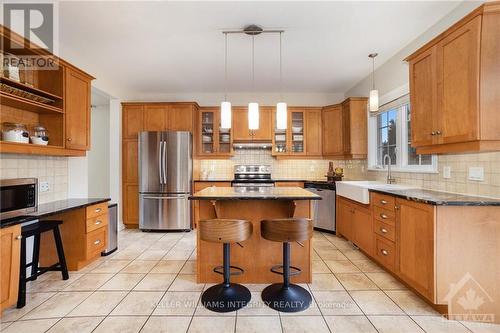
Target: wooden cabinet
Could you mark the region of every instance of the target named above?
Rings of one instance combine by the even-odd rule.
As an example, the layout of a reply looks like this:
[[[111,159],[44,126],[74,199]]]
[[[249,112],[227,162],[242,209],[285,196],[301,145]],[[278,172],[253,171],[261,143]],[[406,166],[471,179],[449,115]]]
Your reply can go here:
[[[168,106],[162,103],[156,104],[144,104],[143,123],[143,131],[166,131],[168,127],[167,118],[168,120]]]
[[[127,228],[137,228],[139,221],[139,199],[138,184],[125,184],[123,190],[123,222]]]
[[[138,140],[138,133],[143,130],[143,121],[144,105],[122,105],[122,135],[123,139],[133,139]]]
[[[432,300],[434,297],[434,274],[435,254],[434,250],[435,244],[435,208],[431,205],[418,203],[398,198],[396,202],[397,211],[396,224],[398,255],[397,272],[400,277],[423,295]]]
[[[169,105],[167,121],[167,126],[168,130],[175,131],[188,131],[193,132],[194,130],[195,111],[195,107],[192,103],[186,104],[177,103]]]
[[[224,129],[220,128],[220,109],[217,107],[202,107],[198,113],[198,123],[196,135],[195,134],[198,149],[197,154],[200,157],[207,157],[213,158],[230,157],[233,153],[233,146],[232,148],[233,139],[232,134],[234,129]]]
[[[370,255],[373,253],[374,238],[373,233],[373,224],[370,206],[361,204],[339,196],[337,196],[336,219],[337,234],[339,234],[350,240],[360,248]]]
[[[245,142],[252,141],[272,141],[272,118],[273,108],[269,107],[260,107],[259,108],[259,130],[248,130],[248,109],[245,107],[237,107],[233,108],[232,117],[233,115],[233,123],[234,141],[241,141]]]
[[[227,181],[228,182],[222,181],[195,181],[194,184],[194,193],[198,192],[206,188],[211,187],[231,187],[231,182]],[[200,202],[199,200],[195,200],[194,199],[192,208],[193,214],[193,224],[194,228],[197,228],[199,222],[200,206]],[[206,207],[201,210],[207,209],[211,209]]]
[[[305,151],[307,156],[322,156],[322,132],[321,123],[321,108],[307,108],[305,112]]]
[[[79,71],[74,70],[70,68],[66,68],[65,73],[65,107],[66,147],[70,149],[88,150],[90,146],[90,89],[91,77]]]
[[[287,112],[287,128],[283,130],[276,128],[276,111],[273,109],[272,118],[273,137],[272,140],[273,145],[272,152],[273,156],[298,156],[306,154],[305,148],[306,135],[305,137],[306,125],[305,119],[306,117],[306,113],[304,108],[292,107],[288,107]]]
[[[299,187],[304,188],[304,182],[294,181],[285,181],[281,182],[276,182],[275,185],[277,187]]]
[[[500,61],[498,57],[500,50],[500,11],[494,9],[495,3],[486,3],[408,57],[410,72],[410,94],[412,109],[411,121],[412,145],[417,148],[417,153],[427,154],[432,153],[444,153],[474,151],[500,150],[500,117],[498,117],[497,107],[500,102],[498,91],[500,72]]]
[[[0,229],[0,263],[1,267],[0,276],[0,311],[16,303],[18,294],[19,273],[20,259],[20,247],[21,225],[15,225],[13,226]]]
[[[138,140],[129,140],[123,142],[122,154],[123,164],[123,181],[126,183],[138,183]]]
[[[342,104],[324,107],[322,113],[322,130],[323,156],[331,157],[350,158],[366,158],[367,154],[367,98],[348,98]]]

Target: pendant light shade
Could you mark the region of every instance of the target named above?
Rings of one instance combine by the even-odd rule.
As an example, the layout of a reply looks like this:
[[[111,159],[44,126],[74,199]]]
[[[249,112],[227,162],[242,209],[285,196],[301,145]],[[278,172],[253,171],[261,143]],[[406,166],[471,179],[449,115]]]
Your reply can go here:
[[[231,112],[232,114],[231,107],[231,103],[227,101],[223,101],[221,104],[220,115],[221,113],[220,127],[223,129],[230,129],[231,127],[232,120],[231,119]]]
[[[375,78],[374,63],[375,57],[379,54],[375,53],[373,53],[368,56],[372,59],[372,88],[369,93],[369,111],[372,112],[377,112],[379,109],[379,96],[378,91],[375,87]]]
[[[285,130],[287,127],[287,104],[284,102],[279,102],[278,104],[277,102],[276,121],[276,128],[279,130]]]
[[[372,112],[377,112],[379,109],[379,97],[378,90],[371,90],[369,94],[369,111]]]
[[[255,102],[252,102],[248,104],[248,122],[249,130],[258,130],[259,128],[259,104]]]

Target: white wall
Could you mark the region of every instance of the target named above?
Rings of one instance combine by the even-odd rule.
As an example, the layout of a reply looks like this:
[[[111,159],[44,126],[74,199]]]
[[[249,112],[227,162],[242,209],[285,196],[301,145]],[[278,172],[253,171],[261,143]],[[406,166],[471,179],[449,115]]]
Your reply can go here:
[[[116,99],[111,99],[109,107],[109,195],[111,199],[111,202],[118,204],[118,221],[122,222],[121,181],[121,106],[121,101]]]
[[[404,59],[416,50],[441,33],[470,12],[482,4],[482,1],[464,1],[441,20],[403,48],[394,56],[376,69],[375,73],[376,87],[379,91],[379,95],[382,96],[409,83],[409,71],[408,66]],[[371,86],[371,74],[370,74],[354,86],[347,91],[345,95],[349,97],[360,96],[367,96]],[[367,57],[367,62],[370,60]]]
[[[109,166],[110,162],[110,137],[109,133],[110,125],[110,110],[109,105],[99,105],[91,109],[91,149],[87,152],[88,162],[88,193],[89,197],[110,197],[110,170]]]

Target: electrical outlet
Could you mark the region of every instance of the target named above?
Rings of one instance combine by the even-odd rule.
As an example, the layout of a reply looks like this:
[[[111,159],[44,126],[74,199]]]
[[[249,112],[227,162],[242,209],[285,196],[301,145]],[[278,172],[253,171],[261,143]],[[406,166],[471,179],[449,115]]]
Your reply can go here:
[[[48,181],[44,181],[39,183],[39,191],[42,192],[46,192],[50,190],[50,186]]]
[[[446,179],[450,179],[451,177],[451,167],[447,166],[444,166],[443,169],[443,178]]]
[[[482,167],[469,167],[468,172],[468,178],[469,180],[478,181],[484,181],[484,168]]]

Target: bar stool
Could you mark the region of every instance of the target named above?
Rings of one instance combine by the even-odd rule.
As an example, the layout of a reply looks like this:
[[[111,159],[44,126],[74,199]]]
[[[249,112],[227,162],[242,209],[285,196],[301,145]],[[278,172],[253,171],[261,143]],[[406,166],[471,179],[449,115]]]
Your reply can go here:
[[[26,292],[26,282],[37,280],[37,277],[49,271],[61,271],[63,280],[68,280],[69,276],[63,249],[63,246],[59,230],[59,226],[63,222],[58,220],[47,220],[30,224],[22,227],[21,232],[22,237],[21,242],[20,267],[19,286],[17,308],[21,308],[25,306]],[[49,231],[53,232],[58,258],[58,262],[48,267],[38,267],[39,256],[40,252],[40,238],[41,234]],[[32,262],[27,264],[26,261],[26,238],[34,236],[33,253]],[[27,267],[31,267],[31,273],[29,277],[26,276]]]
[[[290,242],[297,242],[302,246],[301,241],[309,240],[313,234],[313,227],[311,219],[301,218],[286,218],[282,219],[263,220],[261,223],[261,236],[265,239],[272,241],[283,243],[283,264],[274,266],[270,270],[274,273],[283,275],[283,283],[277,283],[270,285],[263,290],[261,295],[264,302],[271,308],[281,312],[297,312],[302,311],[308,308],[312,302],[312,298],[309,292],[301,286],[290,283],[290,276],[299,275],[302,269],[290,265]]]
[[[199,228],[200,238],[205,241],[219,243],[223,243],[223,266],[214,267],[214,272],[223,275],[224,279],[223,283],[215,285],[207,289],[202,296],[202,303],[205,308],[215,312],[228,312],[235,311],[247,305],[251,298],[250,291],[242,285],[230,282],[230,275],[240,275],[244,272],[242,268],[230,265],[230,243],[236,243],[241,246],[239,243],[247,239],[251,236],[253,227],[251,223],[245,220],[225,219],[212,219],[208,220],[200,221]],[[231,269],[237,270],[231,273]]]

